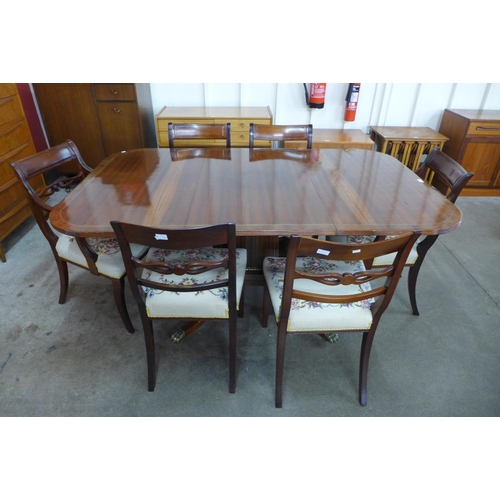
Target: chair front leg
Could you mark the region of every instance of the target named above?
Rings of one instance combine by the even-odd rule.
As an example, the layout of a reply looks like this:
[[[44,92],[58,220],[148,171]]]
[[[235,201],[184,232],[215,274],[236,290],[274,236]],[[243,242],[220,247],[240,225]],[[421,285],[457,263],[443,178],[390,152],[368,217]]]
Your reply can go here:
[[[64,304],[66,300],[68,291],[69,278],[68,273],[68,267],[67,262],[62,260],[55,252],[54,254],[58,270],[60,283],[60,287],[59,304]]]
[[[374,332],[372,328],[369,332],[364,332],[362,339],[360,356],[359,379],[359,399],[360,405],[365,406],[367,403],[367,384],[368,368],[371,349],[375,332]]]
[[[146,311],[141,311],[141,321],[142,319],[144,337],[146,348],[147,360],[148,382],[148,391],[153,392],[155,388],[156,380],[156,362],[154,338],[153,326],[152,321],[147,315]]]
[[[115,303],[121,317],[122,321],[128,332],[134,333],[134,328],[131,322],[126,305],[125,298],[124,288],[125,284],[125,276],[120,279],[111,279],[113,287],[113,292]]]
[[[269,292],[266,282],[264,285],[263,298],[262,315],[262,319],[261,323],[263,328],[267,328],[268,324],[268,317],[269,319],[271,301]]]

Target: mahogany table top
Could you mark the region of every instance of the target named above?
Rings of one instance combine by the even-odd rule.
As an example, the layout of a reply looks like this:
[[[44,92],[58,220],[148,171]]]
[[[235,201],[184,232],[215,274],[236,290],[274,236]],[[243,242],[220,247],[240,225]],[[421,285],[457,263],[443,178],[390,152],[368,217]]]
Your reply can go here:
[[[460,210],[433,188],[424,183],[409,169],[389,155],[367,150],[316,149],[308,150],[251,150],[243,148],[202,150],[171,150],[163,148],[133,150],[113,155],[106,159],[51,212],[50,219],[55,229],[72,236],[114,237],[109,221],[116,220],[162,228],[190,228],[234,221],[239,236],[366,234],[395,234],[417,229],[425,234],[445,233],[459,227],[462,216]]]

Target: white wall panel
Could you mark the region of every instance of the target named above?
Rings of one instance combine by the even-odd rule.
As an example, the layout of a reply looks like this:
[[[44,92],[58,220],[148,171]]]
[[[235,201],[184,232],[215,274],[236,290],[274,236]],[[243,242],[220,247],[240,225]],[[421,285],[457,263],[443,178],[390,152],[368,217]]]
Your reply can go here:
[[[357,115],[354,122],[344,122],[345,99],[348,83],[328,83],[324,109],[311,109],[306,105],[303,83],[191,83],[187,84],[175,83],[153,83],[151,87],[154,113],[158,113],[164,106],[269,106],[273,115],[275,124],[285,124],[312,123],[315,128],[330,128],[359,129],[368,134],[370,125],[389,126],[426,126],[438,130],[444,108],[473,109],[500,109],[500,83],[361,83]]]

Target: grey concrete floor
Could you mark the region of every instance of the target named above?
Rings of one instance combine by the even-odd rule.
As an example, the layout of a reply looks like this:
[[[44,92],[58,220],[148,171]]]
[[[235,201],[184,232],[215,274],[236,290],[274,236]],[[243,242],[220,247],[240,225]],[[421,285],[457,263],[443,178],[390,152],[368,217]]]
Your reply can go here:
[[[427,257],[419,276],[417,295],[421,316],[412,316],[406,291],[406,271],[375,338],[370,364],[367,407],[361,407],[357,401],[359,334],[343,334],[337,344],[329,344],[316,335],[290,337],[286,351],[283,409],[274,409],[274,380],[276,325],[271,319],[266,330],[260,326],[261,291],[257,286],[246,289],[245,318],[238,322],[237,393],[228,393],[227,326],[224,322],[207,323],[197,332],[177,345],[168,338],[177,323],[156,321],[155,328],[159,365],[155,392],[147,392],[145,349],[139,317],[127,284],[127,303],[136,332],[130,335],[123,327],[113,302],[110,282],[70,265],[69,300],[63,305],[58,305],[58,276],[51,252],[38,227],[30,219],[4,242],[8,261],[0,264],[0,416],[259,416],[263,417],[456,416],[500,416],[500,270],[497,261],[500,251],[500,198],[461,197],[457,203],[465,216],[460,228],[439,238]]]

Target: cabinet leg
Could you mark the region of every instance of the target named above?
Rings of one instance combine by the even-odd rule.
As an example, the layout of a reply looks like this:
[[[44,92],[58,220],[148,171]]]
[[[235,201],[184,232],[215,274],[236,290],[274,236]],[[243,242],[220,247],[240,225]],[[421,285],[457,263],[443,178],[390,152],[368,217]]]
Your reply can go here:
[[[6,258],[4,250],[2,245],[0,241],[0,260],[1,258],[2,262],[6,262]]]

